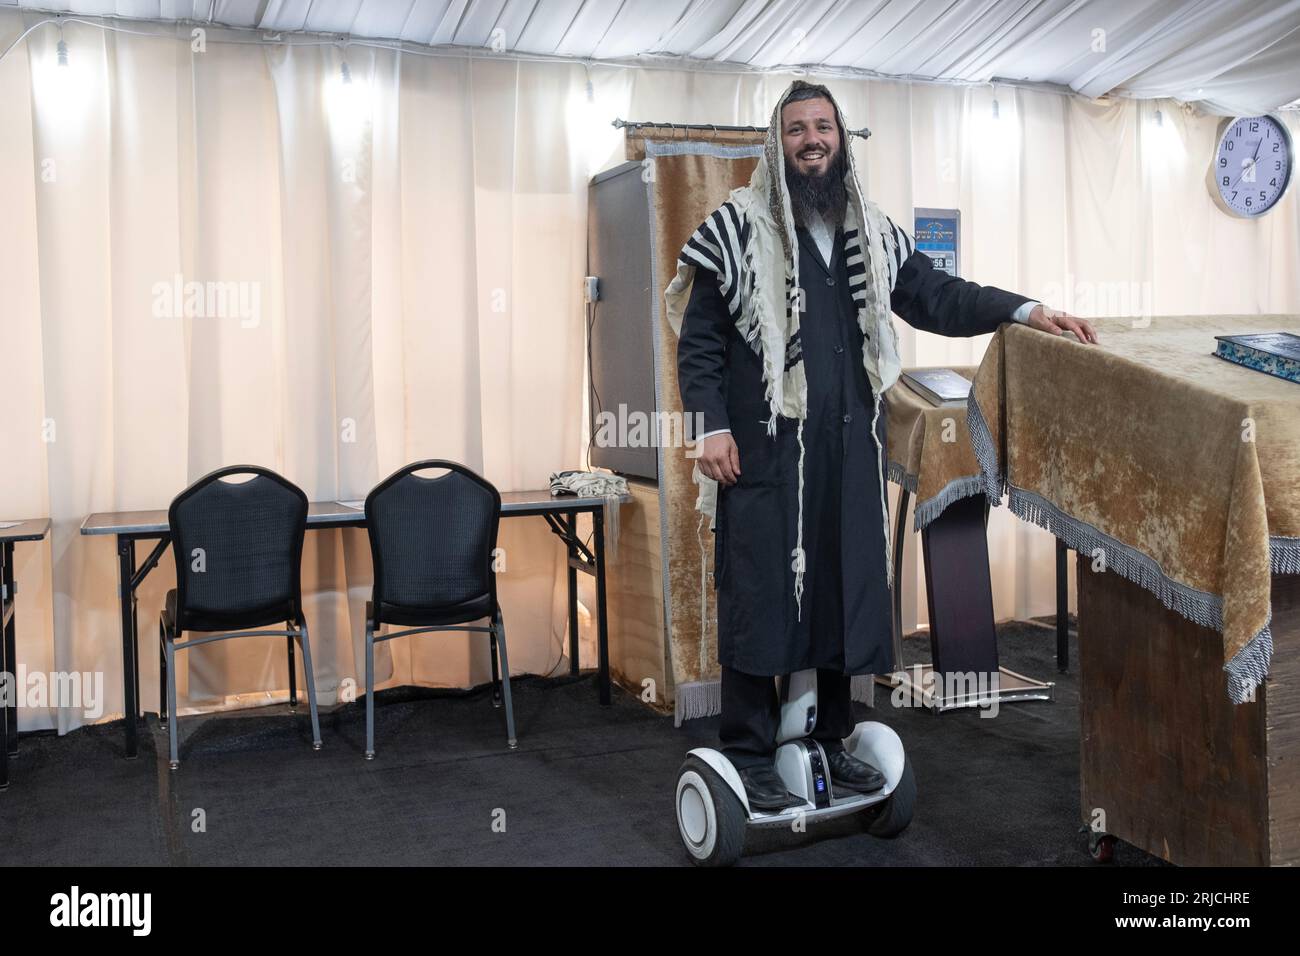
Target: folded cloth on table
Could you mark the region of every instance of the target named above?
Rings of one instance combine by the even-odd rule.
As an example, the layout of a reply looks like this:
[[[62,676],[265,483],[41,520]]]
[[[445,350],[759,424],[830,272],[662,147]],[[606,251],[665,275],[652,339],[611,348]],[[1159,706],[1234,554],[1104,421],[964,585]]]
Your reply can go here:
[[[915,496],[914,527],[918,531],[926,527],[950,505],[960,499],[985,493],[985,485],[969,438],[964,407],[937,406],[901,381],[885,393],[887,421],[887,479],[900,485]],[[975,367],[958,367],[952,370],[968,380],[975,376]]]
[[[552,495],[570,494],[580,496],[619,497],[627,494],[627,479],[619,475],[601,472],[575,471],[564,471],[550,475],[550,490]]]
[[[550,475],[550,489],[552,496],[571,495],[587,497],[602,497],[606,499],[604,520],[606,541],[610,558],[617,557],[619,537],[618,507],[620,503],[619,499],[628,493],[627,479],[613,473],[580,471],[564,471]]]

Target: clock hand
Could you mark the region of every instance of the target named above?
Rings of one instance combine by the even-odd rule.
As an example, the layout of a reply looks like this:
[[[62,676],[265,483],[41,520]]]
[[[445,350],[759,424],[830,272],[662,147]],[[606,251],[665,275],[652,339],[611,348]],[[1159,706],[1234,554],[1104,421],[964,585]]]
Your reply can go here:
[[[1238,179],[1230,188],[1234,188],[1239,184],[1246,174],[1246,169],[1255,167],[1259,151],[1262,146],[1263,138],[1261,137],[1257,144],[1255,151],[1251,158],[1248,168],[1244,163],[1242,174]]]

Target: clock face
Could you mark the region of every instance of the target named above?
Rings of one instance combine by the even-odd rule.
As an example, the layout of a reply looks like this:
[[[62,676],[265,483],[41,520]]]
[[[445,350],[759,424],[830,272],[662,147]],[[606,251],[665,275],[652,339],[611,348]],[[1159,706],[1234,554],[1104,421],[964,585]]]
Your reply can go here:
[[[1292,141],[1287,127],[1270,115],[1238,118],[1227,123],[1220,136],[1211,172],[1213,180],[1212,194],[1220,208],[1232,215],[1249,218],[1260,216],[1271,209],[1280,200],[1290,181],[1293,163]]]

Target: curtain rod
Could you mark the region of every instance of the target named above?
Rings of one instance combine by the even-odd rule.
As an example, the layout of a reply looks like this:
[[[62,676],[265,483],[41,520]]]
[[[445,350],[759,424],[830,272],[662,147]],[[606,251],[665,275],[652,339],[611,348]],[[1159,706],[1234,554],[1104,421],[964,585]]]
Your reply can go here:
[[[667,123],[628,121],[616,117],[610,124],[617,128],[630,128],[636,130],[647,128],[656,128],[674,130],[709,130],[715,132],[743,132],[766,133],[769,127],[710,124]],[[852,129],[848,130],[849,135],[868,139],[871,134],[870,128],[864,127],[860,129]]]

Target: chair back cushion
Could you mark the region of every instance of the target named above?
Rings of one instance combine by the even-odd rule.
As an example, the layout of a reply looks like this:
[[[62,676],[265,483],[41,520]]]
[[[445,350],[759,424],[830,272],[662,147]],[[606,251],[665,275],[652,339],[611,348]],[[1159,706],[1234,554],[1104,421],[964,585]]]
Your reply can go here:
[[[374,565],[374,608],[390,605],[434,611],[467,604],[488,595],[495,609],[495,579],[493,565],[500,511],[500,495],[490,483],[464,466],[452,461],[430,460],[409,464],[377,486],[366,499],[365,509]],[[426,478],[415,472],[446,468],[446,474]]]
[[[169,519],[177,568],[177,629],[209,630],[259,626],[296,617],[301,610],[300,569],[308,503],[303,491],[272,471],[254,466],[234,466],[211,473],[195,482],[170,504]],[[251,474],[251,480],[233,482],[224,479]]]

